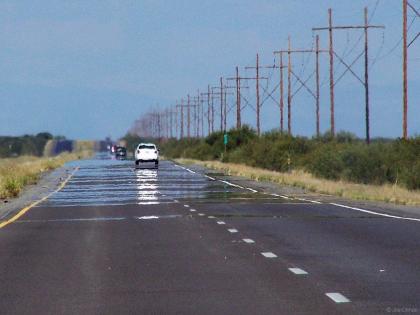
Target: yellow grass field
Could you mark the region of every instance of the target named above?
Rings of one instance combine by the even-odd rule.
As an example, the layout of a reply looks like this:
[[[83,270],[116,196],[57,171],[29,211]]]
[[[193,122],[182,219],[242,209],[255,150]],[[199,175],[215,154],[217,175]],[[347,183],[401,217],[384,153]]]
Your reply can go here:
[[[248,166],[240,164],[224,163],[217,161],[202,161],[187,159],[176,159],[177,162],[185,164],[197,164],[212,169],[220,170],[230,175],[241,176],[258,181],[267,181],[283,185],[292,186],[306,189],[311,192],[333,195],[356,200],[363,200],[378,201],[406,205],[420,205],[420,191],[411,191],[395,185],[383,185],[377,186],[351,183],[342,181],[335,181],[317,178],[307,172],[301,171],[293,171],[290,173],[282,173]]]
[[[39,177],[43,172],[59,168],[69,161],[88,157],[91,153],[87,150],[82,152],[74,153],[64,153],[54,157],[42,157],[24,156],[16,158],[10,158],[0,159],[0,199],[3,199],[15,197],[19,195],[25,185],[34,184],[38,181]]]

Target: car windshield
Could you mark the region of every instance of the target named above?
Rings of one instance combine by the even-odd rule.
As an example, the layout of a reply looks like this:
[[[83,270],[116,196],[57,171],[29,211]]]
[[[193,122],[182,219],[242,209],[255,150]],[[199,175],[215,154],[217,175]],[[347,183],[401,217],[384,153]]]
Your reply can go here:
[[[155,150],[155,146],[151,145],[141,145],[140,144],[139,149],[150,149]]]

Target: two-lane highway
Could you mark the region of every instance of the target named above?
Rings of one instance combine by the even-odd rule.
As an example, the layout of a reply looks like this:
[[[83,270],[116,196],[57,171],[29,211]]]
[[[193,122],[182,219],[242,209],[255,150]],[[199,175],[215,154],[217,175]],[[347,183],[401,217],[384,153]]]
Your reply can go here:
[[[61,189],[0,229],[0,314],[122,314],[126,313],[155,314],[363,314],[420,313],[420,222],[392,218],[322,203],[315,200],[299,200],[290,196],[267,194],[217,173],[204,173],[163,160],[158,169],[141,167],[135,169],[133,161],[118,161],[106,156],[99,156],[95,159],[73,163],[78,168]]]

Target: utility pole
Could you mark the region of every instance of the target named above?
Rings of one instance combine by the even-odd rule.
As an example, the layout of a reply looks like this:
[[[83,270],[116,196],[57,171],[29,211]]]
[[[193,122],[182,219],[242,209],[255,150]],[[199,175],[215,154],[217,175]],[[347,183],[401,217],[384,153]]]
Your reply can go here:
[[[245,69],[255,69],[256,73],[256,74],[255,78],[242,78],[244,79],[248,79],[255,80],[256,82],[256,119],[257,131],[257,135],[260,135],[261,131],[260,120],[261,122],[260,114],[261,110],[260,95],[260,83],[259,85],[260,80],[268,80],[268,78],[264,77],[260,77],[260,69],[261,67],[259,61],[259,55],[257,52],[256,57],[256,65],[253,67],[245,67]],[[263,66],[263,68],[275,68],[275,64],[274,66]]]
[[[221,76],[220,81],[220,86],[216,87],[212,87],[212,91],[212,95],[219,95],[220,97],[220,128],[221,132],[226,131],[227,125],[227,104],[226,102],[227,94],[231,94],[226,91],[234,87],[227,86],[223,84],[223,79]],[[221,92],[214,92],[213,90],[218,90]]]
[[[237,110],[236,117],[237,115],[236,126],[237,129],[241,128],[241,101],[240,97],[241,93],[240,88],[240,83],[239,70],[237,65],[236,68],[236,98]]]
[[[346,72],[349,71],[365,86],[365,111],[366,133],[366,142],[370,144],[370,128],[369,105],[369,92],[368,57],[368,30],[372,28],[385,28],[381,25],[369,25],[368,20],[368,10],[365,6],[364,13],[364,25],[358,25],[333,26],[332,19],[332,9],[328,9],[329,23],[328,27],[313,28],[312,31],[317,31],[328,30],[329,34],[329,44],[330,66],[330,91],[331,131],[331,135],[335,136],[334,97],[334,87],[336,83],[334,83],[334,57],[337,57],[347,68]],[[364,80],[362,80],[352,71],[351,66],[347,65],[334,51],[333,46],[333,30],[348,30],[350,29],[360,29],[364,30],[365,38],[364,52],[365,58],[365,73]]]
[[[242,111],[241,102],[241,88],[243,88],[241,85],[241,81],[244,80],[256,80],[257,82],[256,88],[257,98],[257,108],[259,107],[259,80],[262,79],[268,79],[266,78],[259,78],[259,76],[253,77],[241,77],[239,74],[239,69],[240,68],[236,67],[236,75],[235,77],[227,78],[227,80],[235,80],[236,82],[236,113],[237,111],[236,118],[236,127],[237,129],[241,128],[241,109]],[[246,69],[253,68],[259,68],[258,61],[257,59],[257,67],[246,67]],[[260,109],[256,109],[257,113],[257,117],[260,117],[259,116],[259,110]],[[258,127],[258,118],[257,119],[257,129]],[[257,130],[258,136],[259,134],[259,130]],[[259,69],[257,71],[259,74]]]
[[[191,124],[190,119],[190,96],[188,93],[187,98],[187,137],[189,140],[191,136],[190,131],[190,122]]]
[[[408,54],[407,43],[407,10],[408,2],[407,0],[403,0],[403,138],[406,139],[408,138],[407,124],[408,108],[408,84],[407,63]]]
[[[319,44],[319,35],[316,35],[316,133],[317,137],[320,137],[320,88],[319,61],[319,55],[320,51]]]
[[[213,128],[214,112],[212,95],[210,87],[210,85],[208,85],[207,93],[201,93],[202,98],[202,102],[206,100],[203,100],[203,96],[207,97],[206,98],[207,104],[207,113],[208,131],[209,136],[213,131]]]
[[[403,3],[403,138],[408,140],[408,130],[407,132],[408,124],[408,49],[420,36],[420,32],[418,32],[414,39],[407,44],[408,40],[407,18],[408,10],[408,6],[412,10],[417,17],[420,17],[420,12],[407,0],[403,0],[402,5]]]
[[[291,103],[292,99],[291,92],[291,73],[292,69],[291,58],[291,44],[290,35],[288,38],[288,84],[288,97],[287,101],[288,109],[288,134],[291,135]]]
[[[176,107],[176,108],[180,108],[180,117],[181,115],[180,124],[180,139],[183,139],[184,137],[184,110],[185,104],[184,106],[184,101],[185,100],[181,99],[181,104],[177,104]]]
[[[223,125],[224,119],[226,122],[226,116],[223,120],[224,115],[226,112],[227,111],[223,111],[223,103],[224,105],[223,98],[224,95],[223,90],[223,79],[224,78],[220,77],[220,106],[221,122],[220,120],[221,126],[221,131],[224,131]]]
[[[291,49],[290,40],[289,36],[289,50],[280,50],[273,53],[280,53],[280,66],[282,66],[282,54],[287,52],[289,56],[294,53],[315,53],[315,93],[311,88],[307,86],[307,81],[311,78],[312,74],[306,81],[302,80],[292,69],[293,67],[291,62],[290,65],[290,71],[288,71],[288,109],[289,107],[289,94],[290,96],[290,110],[287,111],[291,113],[291,102],[295,94],[303,87],[312,95],[315,100],[316,131],[317,136],[321,135],[320,134],[320,117],[319,113],[320,101],[320,94],[319,71],[320,70],[319,63],[319,54],[324,52],[328,52],[328,50],[321,50],[319,47],[319,37],[317,34],[315,42],[315,49]],[[289,88],[289,79],[292,75],[298,80],[301,85],[299,89],[290,95]],[[290,123],[288,123],[288,130],[289,134],[291,133],[291,117],[292,116],[288,115],[288,119]],[[281,92],[281,100],[283,97],[283,92]],[[282,81],[282,71],[281,73],[281,81]],[[283,84],[282,82],[281,82],[281,89]]]
[[[202,103],[206,101],[207,101],[207,122],[208,134],[209,134],[213,131],[211,130],[212,126],[214,117],[213,100],[211,100],[211,105],[210,103],[210,99],[212,96],[211,90],[210,89],[210,85],[208,85],[207,88],[207,93],[201,93],[201,101]],[[204,123],[203,121],[202,130],[204,134]],[[203,114],[204,112],[204,107],[203,109]],[[205,97],[205,99],[202,98]]]
[[[365,21],[364,27],[365,43],[364,47],[365,51],[365,111],[366,139],[366,143],[370,145],[370,123],[369,102],[369,74],[368,70],[369,65],[368,50],[368,10],[366,6],[364,9],[364,23]]]
[[[256,84],[256,99],[257,125],[257,134],[260,135],[260,129],[261,131],[260,124],[260,99],[259,80],[259,55],[257,52],[256,59],[256,80],[255,78]]]

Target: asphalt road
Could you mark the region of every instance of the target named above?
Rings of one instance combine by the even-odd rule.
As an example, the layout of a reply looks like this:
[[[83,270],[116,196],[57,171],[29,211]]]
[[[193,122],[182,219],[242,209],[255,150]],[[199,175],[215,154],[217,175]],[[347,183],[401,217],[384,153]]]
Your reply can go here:
[[[221,174],[198,172],[167,161],[162,161],[158,170],[151,168],[134,168],[134,161],[118,161],[105,157],[76,163],[79,167],[63,188],[0,230],[0,314],[369,314],[420,313],[420,221],[395,218],[380,214],[323,203],[313,199],[299,200],[289,196],[267,194]]]

